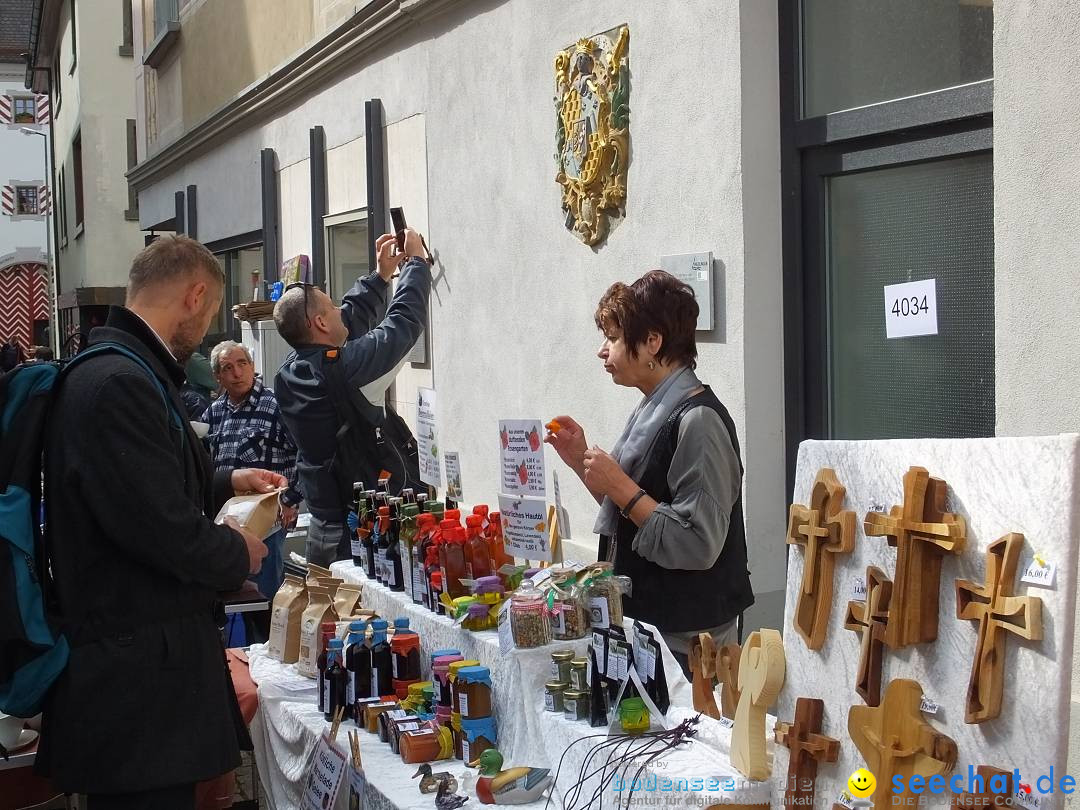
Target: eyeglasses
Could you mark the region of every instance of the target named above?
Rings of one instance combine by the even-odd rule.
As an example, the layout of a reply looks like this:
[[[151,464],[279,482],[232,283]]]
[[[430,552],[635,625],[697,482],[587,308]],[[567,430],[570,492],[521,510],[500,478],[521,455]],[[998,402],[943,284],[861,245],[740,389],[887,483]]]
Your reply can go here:
[[[298,282],[289,283],[284,289],[283,294],[294,288],[302,288],[304,292],[304,308],[306,324],[310,330],[311,324],[309,313],[309,290],[316,285],[306,282]]]

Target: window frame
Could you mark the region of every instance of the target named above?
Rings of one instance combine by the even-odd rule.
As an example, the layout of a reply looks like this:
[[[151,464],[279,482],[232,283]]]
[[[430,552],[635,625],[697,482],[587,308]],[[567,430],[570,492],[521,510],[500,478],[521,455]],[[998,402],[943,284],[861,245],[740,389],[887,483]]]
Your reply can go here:
[[[324,287],[329,295],[337,301],[351,288],[351,284],[340,290],[333,289],[333,277],[334,273],[332,228],[341,225],[362,224],[369,229],[369,208],[365,206],[336,214],[329,214],[323,217],[324,253],[326,276]],[[369,257],[365,254],[365,262],[370,264]],[[368,240],[370,241],[372,235],[368,232]],[[369,267],[368,272],[373,268]]]
[[[84,230],[85,220],[85,204],[83,184],[82,144],[81,127],[72,138],[73,181],[75,224],[75,237],[80,236]]]
[[[41,210],[40,189],[38,185],[30,183],[13,183],[14,197],[14,208],[13,215],[16,217],[25,217],[44,216]],[[33,211],[22,210],[22,191],[31,191],[33,195]]]
[[[12,124],[20,125],[24,125],[28,124],[33,125],[37,125],[37,101],[35,96],[18,94],[10,96],[12,104]],[[30,120],[19,120],[20,113],[18,108],[20,104],[26,104],[27,102],[30,106]]]
[[[121,43],[118,47],[118,55],[122,57],[133,57],[134,53],[133,48],[133,20],[131,4],[133,0],[119,0],[122,11],[122,39]]]
[[[71,27],[71,64],[68,73],[73,76],[77,66],[77,37],[76,14],[76,0],[69,0],[69,4]]]

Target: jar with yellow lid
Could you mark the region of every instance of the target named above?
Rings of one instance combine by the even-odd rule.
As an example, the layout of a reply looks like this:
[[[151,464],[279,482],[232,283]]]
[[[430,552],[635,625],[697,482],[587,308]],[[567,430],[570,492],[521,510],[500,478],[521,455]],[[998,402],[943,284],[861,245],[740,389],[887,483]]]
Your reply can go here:
[[[467,667],[480,666],[479,660],[464,660],[451,663],[448,672],[448,680],[450,685],[451,699],[451,708],[453,713],[460,714],[460,710],[455,685],[459,671],[463,668]]]

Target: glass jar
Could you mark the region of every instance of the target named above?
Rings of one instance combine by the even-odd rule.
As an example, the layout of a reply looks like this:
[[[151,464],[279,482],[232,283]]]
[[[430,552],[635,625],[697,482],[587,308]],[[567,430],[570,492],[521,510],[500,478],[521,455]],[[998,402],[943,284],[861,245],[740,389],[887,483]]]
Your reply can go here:
[[[574,651],[570,650],[555,651],[551,655],[551,681],[557,681],[567,686],[570,682],[570,678],[571,662],[574,657]]]
[[[642,734],[650,729],[650,716],[649,711],[641,697],[624,698],[620,703],[618,711],[621,725],[624,733],[634,735]]]
[[[511,597],[511,604],[509,609],[512,635],[516,646],[523,649],[540,647],[548,643],[550,636],[550,625],[548,620],[547,607],[543,593],[530,582],[523,582],[521,586]]]
[[[588,674],[588,660],[583,658],[573,659],[570,663],[569,676],[570,688],[579,691],[589,691]]]
[[[557,640],[575,640],[585,637],[589,630],[583,590],[572,579],[568,578],[557,584],[553,583],[548,598],[548,604],[550,615],[551,637]]]
[[[576,690],[568,690],[564,692],[564,718],[571,720],[583,720],[588,721],[590,718],[590,693]]]
[[[479,660],[464,660],[452,663],[449,665],[449,679],[451,694],[451,704],[452,712],[456,714],[460,714],[460,710],[456,688],[457,676],[461,669],[467,667],[479,666]]]
[[[566,689],[566,685],[557,681],[550,681],[545,684],[545,710],[549,712],[559,713],[563,713],[564,709],[564,693]]]
[[[403,762],[407,764],[416,764],[447,759],[453,756],[453,737],[451,731],[445,727],[428,727],[413,731],[406,731],[402,736],[399,743],[400,752]]]
[[[453,663],[460,662],[465,660],[460,653],[453,653],[440,656],[434,660],[432,666],[433,680],[437,686],[438,692],[438,704],[449,708],[452,703],[452,694],[449,673],[450,667]]]
[[[584,581],[585,595],[591,623],[593,627],[605,628],[610,626],[623,627],[623,590],[621,581],[627,578],[613,576],[613,564],[609,562],[598,562],[590,568]]]
[[[453,708],[460,713],[463,721],[488,717],[492,716],[492,701],[490,672],[487,667],[479,666],[462,667],[457,672],[454,688],[454,701]]]
[[[474,764],[484,751],[495,746],[497,742],[497,738],[494,718],[488,717],[473,719],[461,719],[462,759],[467,764]]]

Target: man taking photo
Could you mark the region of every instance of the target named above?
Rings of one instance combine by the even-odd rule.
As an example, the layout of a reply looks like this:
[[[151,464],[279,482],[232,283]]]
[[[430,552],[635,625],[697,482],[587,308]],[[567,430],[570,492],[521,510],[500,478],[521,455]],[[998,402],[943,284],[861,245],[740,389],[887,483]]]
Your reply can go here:
[[[222,617],[217,592],[238,589],[249,574],[257,572],[267,551],[262,539],[238,527],[213,524],[212,515],[234,494],[269,491],[288,483],[280,475],[253,468],[215,473],[205,451],[189,425],[178,390],[184,379],[184,363],[202,340],[221,303],[225,276],[214,256],[199,242],[180,236],[159,238],[136,256],[131,267],[125,307],[112,308],[106,325],[91,331],[88,344],[115,343],[121,348],[90,357],[67,372],[54,402],[47,439],[45,469],[48,539],[57,608],[70,648],[69,662],[46,701],[37,767],[62,792],[88,794],[88,808],[192,808],[196,784],[238,767],[241,741],[248,742],[227,670],[218,622]]]
[[[376,241],[378,270],[358,280],[337,308],[327,294],[312,285],[290,285],[275,306],[274,317],[279,333],[295,349],[278,373],[274,385],[283,420],[298,449],[297,466],[300,484],[311,515],[306,550],[308,561],[324,566],[349,555],[349,531],[346,521],[352,481],[361,481],[374,489],[383,470],[391,474],[391,487],[396,491],[413,483],[411,470],[415,465],[415,445],[407,449],[393,439],[406,429],[400,418],[384,405],[386,391],[424,330],[432,277],[421,235],[406,229],[403,250],[397,251],[395,235],[385,234]],[[402,270],[391,302],[387,305],[391,279],[400,266]]]

